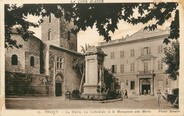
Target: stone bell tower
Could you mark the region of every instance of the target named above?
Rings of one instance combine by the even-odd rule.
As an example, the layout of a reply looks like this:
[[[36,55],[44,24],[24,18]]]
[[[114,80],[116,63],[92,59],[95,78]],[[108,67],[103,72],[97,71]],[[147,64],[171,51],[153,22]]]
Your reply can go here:
[[[106,55],[101,49],[94,47],[90,47],[87,51],[85,55],[85,82],[83,86],[84,87],[84,91],[81,96],[88,99],[92,98],[97,99],[103,99],[103,96],[101,90],[97,90],[100,88],[104,85],[104,75],[103,66],[104,58]]]

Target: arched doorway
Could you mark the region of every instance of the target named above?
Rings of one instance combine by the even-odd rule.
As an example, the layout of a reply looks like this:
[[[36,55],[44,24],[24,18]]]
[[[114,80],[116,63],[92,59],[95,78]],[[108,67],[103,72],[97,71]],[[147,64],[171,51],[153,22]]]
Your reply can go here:
[[[63,84],[63,78],[62,74],[57,74],[55,80],[55,96],[62,96]]]
[[[143,79],[141,85],[142,90],[141,91],[142,94],[146,94],[150,94],[151,90],[150,92],[151,88],[151,84],[149,80],[150,79]],[[145,92],[146,93],[144,93],[144,92]]]

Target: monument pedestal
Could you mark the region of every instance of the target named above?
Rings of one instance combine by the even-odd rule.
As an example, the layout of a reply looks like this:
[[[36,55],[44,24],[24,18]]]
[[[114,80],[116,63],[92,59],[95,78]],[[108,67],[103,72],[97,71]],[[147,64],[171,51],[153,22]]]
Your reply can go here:
[[[106,94],[98,92],[97,90],[99,85],[84,85],[83,88],[84,86],[84,91],[81,96],[82,98],[87,99],[100,99],[98,100],[106,99]]]
[[[102,72],[103,68],[103,63],[105,54],[100,50],[94,47],[92,47],[86,52],[85,61],[85,82],[83,86],[84,90],[84,91],[81,96],[82,98],[87,99],[104,99],[104,95],[100,92],[98,91],[99,87],[101,87],[100,83],[103,83],[103,70]]]

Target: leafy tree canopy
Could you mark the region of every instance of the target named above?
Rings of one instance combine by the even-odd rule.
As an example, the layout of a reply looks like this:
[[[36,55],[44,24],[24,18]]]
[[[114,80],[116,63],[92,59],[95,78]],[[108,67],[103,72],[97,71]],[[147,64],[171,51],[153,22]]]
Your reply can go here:
[[[177,41],[170,43],[172,44],[171,47],[166,48],[165,47],[164,52],[166,56],[163,60],[168,66],[165,72],[167,74],[169,74],[169,78],[173,80],[176,80],[179,75],[179,70],[178,72],[179,68],[179,64],[180,60],[179,55],[180,57],[179,52],[179,42]]]
[[[5,48],[12,47],[17,47],[17,48],[21,47],[16,41],[11,38],[12,28],[16,25],[21,26],[17,30],[18,33],[21,34],[23,39],[25,40],[35,32],[29,31],[29,27],[38,27],[43,20],[39,20],[37,24],[26,20],[27,15],[39,16],[43,17],[48,16],[52,13],[58,18],[64,17],[68,21],[73,21],[77,28],[71,30],[75,35],[81,30],[85,30],[90,27],[96,26],[99,35],[103,36],[105,41],[111,41],[110,32],[114,33],[118,29],[117,25],[120,20],[124,20],[124,21],[134,25],[140,23],[146,24],[150,21],[155,20],[155,22],[145,27],[145,29],[149,28],[149,29],[153,30],[157,28],[157,26],[162,25],[169,19],[172,18],[172,21],[170,25],[170,33],[169,37],[164,40],[165,43],[169,43],[171,41],[168,39],[178,39],[179,35],[179,10],[177,9],[178,3],[173,2],[171,3],[117,3],[91,4],[24,4],[20,6],[7,4],[5,6]]]

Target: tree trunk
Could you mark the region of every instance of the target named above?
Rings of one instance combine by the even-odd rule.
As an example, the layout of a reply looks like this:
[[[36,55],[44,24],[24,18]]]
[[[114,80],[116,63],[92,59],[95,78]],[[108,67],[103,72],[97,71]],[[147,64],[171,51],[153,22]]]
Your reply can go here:
[[[80,94],[82,91],[82,86],[84,78],[85,72],[83,72],[82,77],[79,88]]]

